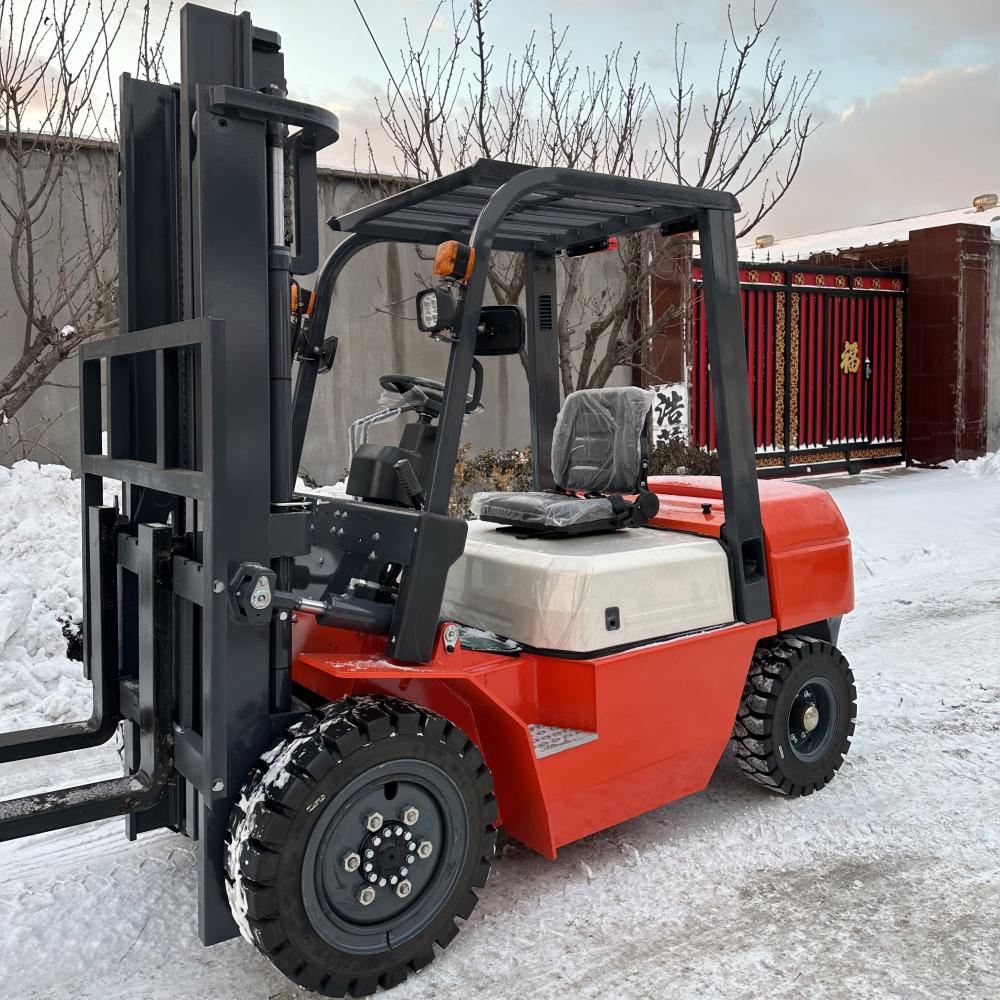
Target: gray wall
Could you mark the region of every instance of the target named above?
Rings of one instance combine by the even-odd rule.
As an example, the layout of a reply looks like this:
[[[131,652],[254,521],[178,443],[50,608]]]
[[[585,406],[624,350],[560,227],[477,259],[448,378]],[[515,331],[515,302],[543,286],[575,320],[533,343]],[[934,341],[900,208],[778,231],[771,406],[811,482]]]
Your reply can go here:
[[[19,458],[28,457],[40,462],[57,462],[77,468],[79,449],[79,424],[77,410],[78,365],[74,358],[58,366],[50,377],[51,384],[41,387],[6,427],[0,419],[0,463],[10,465]],[[78,179],[74,175],[60,192],[65,208],[61,215],[63,226],[59,226],[59,198],[52,198],[45,216],[36,228],[38,280],[44,284],[53,272],[53,263],[59,250],[57,239],[61,227],[70,253],[83,245],[84,230],[83,217],[74,188]],[[8,260],[11,247],[9,220],[5,219],[0,266],[0,378],[4,377],[22,355],[25,332],[24,314],[16,299]],[[114,166],[113,154],[107,148],[96,144],[80,157],[79,180],[89,211],[99,215]],[[11,181],[9,171],[3,163],[0,167],[0,184],[9,189]],[[34,169],[41,172],[45,161],[44,153],[35,153]],[[106,257],[109,270],[116,266],[114,252]],[[0,157],[7,157],[6,147],[0,147]],[[63,316],[58,319],[65,323],[69,317]]]
[[[1000,449],[1000,241],[990,243],[989,258],[987,303],[988,314],[987,321],[988,356],[987,385],[987,451],[994,452]]]
[[[402,372],[442,379],[447,365],[447,345],[431,340],[416,328],[412,297],[421,286],[418,276],[430,274],[430,260],[422,260],[412,246],[383,245],[361,252],[346,267],[335,291],[328,330],[340,339],[334,371],[319,379],[301,467],[320,482],[334,482],[343,475],[346,462],[348,424],[375,409],[380,392],[378,377],[386,372]],[[0,428],[0,450],[7,450],[0,460],[6,464],[25,456],[41,462],[59,461],[78,468],[77,368],[74,360],[61,365],[52,380],[71,388],[43,387],[19,413],[20,431],[28,440],[11,450],[15,428]],[[463,438],[474,452],[493,447],[522,447],[530,443],[527,385],[519,358],[485,358],[485,412],[467,417]],[[369,189],[350,174],[325,170],[320,177],[320,221],[342,214],[371,200]],[[19,356],[24,321],[15,301],[8,268],[0,265],[0,314],[7,313],[0,321],[0,369],[4,374]],[[609,253],[589,259],[583,298],[615,276],[617,256]],[[372,431],[372,441],[398,442],[400,425],[389,425]],[[321,258],[343,237],[321,224]],[[96,200],[101,196],[101,182],[96,169],[87,193]],[[627,384],[629,372],[620,368],[611,384]],[[392,302],[402,302],[402,308],[389,308]]]

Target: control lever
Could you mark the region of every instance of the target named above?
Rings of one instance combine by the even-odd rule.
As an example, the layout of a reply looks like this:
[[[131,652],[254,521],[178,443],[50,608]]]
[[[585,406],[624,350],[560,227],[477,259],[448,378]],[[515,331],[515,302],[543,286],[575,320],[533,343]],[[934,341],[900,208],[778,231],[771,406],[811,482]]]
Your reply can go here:
[[[404,457],[394,463],[393,468],[401,486],[414,508],[423,511],[425,499],[419,480],[409,460]]]

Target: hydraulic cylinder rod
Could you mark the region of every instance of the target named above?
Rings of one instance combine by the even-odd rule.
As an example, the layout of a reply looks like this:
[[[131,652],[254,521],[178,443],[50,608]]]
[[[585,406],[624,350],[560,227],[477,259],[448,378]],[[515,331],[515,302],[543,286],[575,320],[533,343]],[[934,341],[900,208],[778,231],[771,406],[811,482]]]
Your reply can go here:
[[[295,470],[292,463],[291,420],[292,398],[291,386],[292,368],[290,299],[291,252],[287,244],[285,220],[285,200],[284,139],[287,128],[279,122],[273,121],[267,125],[270,194],[269,305],[270,393],[270,471],[272,514],[280,514],[293,500]],[[273,711],[287,711],[291,702],[290,672],[291,660],[291,623],[276,617],[272,623],[271,673],[272,677],[271,702]],[[290,585],[292,561],[288,556],[276,558],[273,567],[277,575],[276,586],[286,591]],[[284,91],[273,87],[273,96],[284,97]]]

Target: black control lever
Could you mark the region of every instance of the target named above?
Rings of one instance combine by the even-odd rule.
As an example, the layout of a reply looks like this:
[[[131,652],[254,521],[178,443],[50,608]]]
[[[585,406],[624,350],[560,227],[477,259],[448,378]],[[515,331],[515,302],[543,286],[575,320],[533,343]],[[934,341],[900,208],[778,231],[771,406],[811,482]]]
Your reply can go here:
[[[419,480],[409,460],[405,458],[401,458],[392,465],[401,486],[414,508],[423,511],[425,499]]]

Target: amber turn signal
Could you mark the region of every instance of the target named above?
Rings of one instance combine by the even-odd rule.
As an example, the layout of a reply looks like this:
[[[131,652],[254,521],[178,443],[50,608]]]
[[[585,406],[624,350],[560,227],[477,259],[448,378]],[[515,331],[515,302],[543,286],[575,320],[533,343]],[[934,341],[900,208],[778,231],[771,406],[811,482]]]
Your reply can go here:
[[[437,276],[463,282],[467,281],[471,275],[475,259],[475,251],[470,247],[452,239],[439,245],[435,258],[433,273]]]

